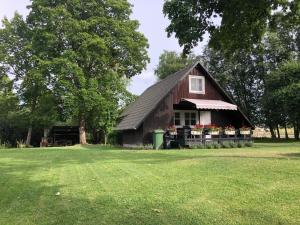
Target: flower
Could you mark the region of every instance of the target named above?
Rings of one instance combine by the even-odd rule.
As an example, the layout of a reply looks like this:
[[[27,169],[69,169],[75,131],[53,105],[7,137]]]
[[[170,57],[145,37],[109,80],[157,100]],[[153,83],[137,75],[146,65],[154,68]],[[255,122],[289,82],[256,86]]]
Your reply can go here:
[[[251,127],[248,127],[244,126],[240,128],[240,131],[250,131],[251,129]]]
[[[176,132],[176,127],[177,126],[173,125],[167,128],[169,129],[166,129],[170,132]]]
[[[191,129],[194,131],[203,131],[204,127],[205,126],[201,124],[197,124]]]
[[[207,128],[208,131],[220,131],[221,129],[221,128],[214,124],[209,124],[211,125],[206,125],[205,128]]]
[[[235,127],[231,125],[229,125],[225,127],[225,130],[228,131],[235,131]]]

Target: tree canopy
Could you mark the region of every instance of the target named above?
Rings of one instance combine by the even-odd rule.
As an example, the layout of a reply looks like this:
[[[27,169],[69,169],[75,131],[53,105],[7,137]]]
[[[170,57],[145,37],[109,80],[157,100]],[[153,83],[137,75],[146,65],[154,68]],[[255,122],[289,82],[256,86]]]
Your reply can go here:
[[[279,9],[283,12],[285,19],[292,23],[299,23],[300,5],[298,0],[261,0],[257,1],[249,0],[240,1],[232,0],[209,0],[205,1],[199,0],[189,0],[185,1],[177,0],[165,0],[163,11],[165,15],[170,20],[170,24],[166,30],[170,37],[173,33],[178,40],[180,45],[184,47],[184,54],[190,53],[191,49],[197,45],[199,41],[203,41],[204,36],[207,32],[210,36],[209,44],[215,48],[231,52],[237,49],[249,49],[255,44],[259,43],[267,28],[269,22],[274,20],[274,12]]]
[[[169,75],[170,75],[176,72],[190,64],[194,63],[200,58],[193,54],[190,54],[186,57],[182,57],[182,55],[174,51],[165,51],[160,55],[159,59],[159,63],[156,68],[155,70],[155,74],[159,79],[163,79]]]
[[[47,127],[56,119],[67,119],[76,121],[80,127],[80,143],[86,144],[86,132],[88,124],[95,124],[105,130],[111,129],[112,123],[103,123],[107,118],[107,114],[113,115],[114,121],[121,103],[127,94],[126,86],[129,78],[141,72],[149,60],[147,53],[148,43],[144,35],[137,30],[139,26],[138,21],[130,19],[131,7],[127,0],[112,0],[108,1],[90,0],[83,1],[67,0],[50,1],[46,0],[33,0],[29,8],[29,14],[25,21],[18,13],[11,21],[4,19],[4,28],[0,30],[0,59],[1,71],[10,75],[15,83],[17,92],[21,102],[31,115],[29,124],[40,123]],[[28,144],[30,143],[31,125],[29,125],[28,138]],[[53,118],[57,111],[60,118]]]

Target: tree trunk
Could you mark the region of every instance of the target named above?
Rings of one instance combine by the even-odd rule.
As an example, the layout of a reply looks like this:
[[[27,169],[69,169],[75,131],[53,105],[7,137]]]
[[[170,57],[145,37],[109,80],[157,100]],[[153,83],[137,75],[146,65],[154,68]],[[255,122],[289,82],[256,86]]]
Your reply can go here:
[[[107,133],[104,133],[104,145],[107,145],[107,141],[108,137],[107,138]]]
[[[44,128],[44,138],[48,138],[49,130],[49,128]]]
[[[285,131],[285,139],[289,139],[289,136],[288,135],[286,123],[285,123],[284,127]]]
[[[299,129],[299,123],[298,125],[296,121],[294,124],[294,138],[297,140],[299,140],[299,132],[300,134]]]
[[[32,131],[32,127],[31,125],[28,129],[26,142],[26,146],[29,147],[31,143]]]
[[[80,117],[79,128],[79,132],[80,144],[85,145],[83,144],[87,144],[86,137],[85,123],[85,119],[83,113]]]
[[[276,126],[277,131],[277,135],[278,139],[282,138],[280,137],[280,133],[278,123]]]
[[[276,139],[276,135],[272,126],[269,126],[270,131],[271,135],[272,140],[273,139]]]

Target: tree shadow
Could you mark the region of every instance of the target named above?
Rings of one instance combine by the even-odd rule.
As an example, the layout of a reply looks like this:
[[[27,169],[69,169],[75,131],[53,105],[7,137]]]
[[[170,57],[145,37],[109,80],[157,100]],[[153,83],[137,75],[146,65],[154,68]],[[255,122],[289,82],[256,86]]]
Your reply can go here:
[[[281,156],[288,157],[296,158],[300,158],[300,152],[296,152],[294,153],[290,153],[280,154]]]
[[[159,152],[105,151],[101,152],[97,151],[75,150],[72,155],[68,150],[47,150],[43,152],[12,152],[1,154],[0,167],[0,224],[62,224],[66,225],[81,224],[192,224],[226,224],[218,211],[208,209],[196,204],[197,212],[192,208],[182,206],[187,199],[176,198],[172,200],[165,197],[159,198],[148,196],[159,194],[154,191],[141,193],[133,188],[129,191],[118,193],[114,190],[106,190],[102,186],[102,180],[95,180],[93,184],[84,184],[93,190],[93,194],[89,193],[89,189],[79,188],[77,194],[69,190],[79,185],[83,185],[83,183],[76,184],[67,182],[60,183],[56,173],[51,176],[43,177],[55,167],[61,173],[66,172],[58,168],[66,165],[91,163],[110,163],[114,161],[121,163],[126,161],[132,163],[167,163],[179,160],[226,157],[230,158],[238,156],[187,156],[172,152],[172,155]],[[273,224],[281,220],[279,218],[265,216],[266,224]],[[254,215],[260,213],[257,209],[250,208]],[[176,187],[179,193],[181,187]],[[202,202],[203,206],[208,202]],[[55,195],[60,191],[60,195]],[[240,214],[245,213],[246,209]]]

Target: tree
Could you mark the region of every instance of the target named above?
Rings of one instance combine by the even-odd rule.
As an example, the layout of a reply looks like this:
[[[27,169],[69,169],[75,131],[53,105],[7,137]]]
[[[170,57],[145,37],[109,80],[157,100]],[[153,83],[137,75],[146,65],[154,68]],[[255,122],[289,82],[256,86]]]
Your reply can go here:
[[[193,47],[197,46],[198,42],[203,40],[205,33],[210,33],[210,45],[217,49],[221,49],[231,53],[237,49],[242,50],[252,49],[253,44],[258,44],[266,30],[269,21],[273,19],[274,11],[280,9],[284,14],[286,19],[297,24],[297,19],[299,15],[299,5],[298,0],[285,1],[273,0],[262,0],[258,1],[248,0],[241,1],[231,0],[209,0],[205,1],[197,0],[193,1],[169,0],[165,0],[163,11],[170,21],[170,25],[166,29],[169,37],[174,33],[179,42],[180,46],[184,47],[183,53],[188,55]],[[220,19],[220,25],[218,22]]]
[[[156,68],[155,70],[155,74],[159,79],[163,79],[169,75],[170,75],[182,69],[188,65],[194,63],[200,58],[193,54],[190,54],[186,57],[181,57],[183,56],[178,53],[174,51],[166,51],[166,50],[160,55],[159,59],[159,63]]]
[[[300,107],[300,61],[289,61],[280,66],[278,70],[276,70],[268,75],[267,80],[268,91],[265,96],[266,102],[266,107],[270,107],[275,112],[272,114],[274,120],[283,120],[286,129],[286,123],[288,122],[293,125],[295,138],[299,140],[300,120],[300,115],[299,111]]]
[[[85,0],[87,1],[63,0],[52,1],[42,0],[33,0],[30,9],[31,9],[27,21],[32,31],[32,44],[41,66],[45,68],[47,79],[54,92],[61,99],[59,99],[66,113],[73,117],[78,119],[80,129],[80,144],[86,144],[87,118],[95,108],[104,107],[109,99],[116,96],[106,96],[106,90],[112,87],[116,84],[115,79],[105,79],[112,74],[117,74],[118,78],[122,85],[117,85],[121,89],[125,88],[126,83],[125,80],[139,73],[145,66],[148,60],[146,48],[148,47],[147,40],[142,34],[137,31],[138,26],[138,22],[130,19],[131,7],[129,3],[125,0],[114,0],[108,1],[100,0]]]
[[[274,129],[279,130],[278,126],[286,126],[286,119],[283,112],[279,113],[272,109],[279,107],[279,103],[275,105],[274,101],[270,98],[262,98],[268,91],[266,80],[269,74],[280,67],[283,62],[297,58],[297,50],[294,48],[296,41],[294,33],[281,25],[282,30],[277,30],[266,32],[261,43],[252,48],[249,52],[243,50],[232,53],[231,57],[226,57],[221,50],[214,49],[207,46],[201,57],[205,67],[210,71],[219,82],[248,116],[254,124],[261,126],[268,126],[270,129],[273,137],[275,137]]]
[[[27,108],[30,115],[29,119],[26,143],[29,147],[31,141],[32,131],[32,127],[34,120],[34,114],[37,103],[37,99],[40,94],[40,92],[43,80],[38,72],[37,60],[35,59],[31,43],[30,29],[22,17],[22,16],[16,13],[11,21],[6,18],[3,19],[4,28],[0,30],[0,66],[2,71],[13,78],[13,83],[15,84],[21,99],[23,103]]]

